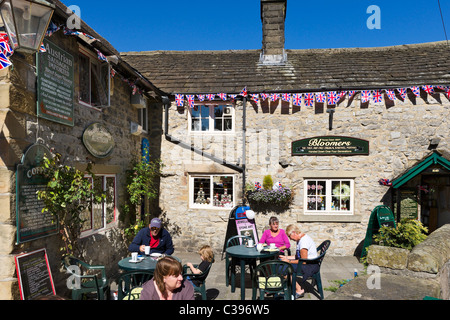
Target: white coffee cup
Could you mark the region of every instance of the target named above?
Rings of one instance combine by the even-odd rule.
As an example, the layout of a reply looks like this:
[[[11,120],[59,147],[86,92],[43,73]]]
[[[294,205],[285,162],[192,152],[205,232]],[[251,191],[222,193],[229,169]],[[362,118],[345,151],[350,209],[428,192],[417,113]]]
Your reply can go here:
[[[253,240],[248,240],[248,245],[249,247],[253,247],[254,243]]]
[[[145,255],[149,255],[150,253],[150,246],[145,246]]]
[[[259,244],[258,242],[257,247],[258,252],[262,251],[263,246],[260,242]]]
[[[137,260],[138,253],[136,252],[132,252],[131,255],[132,259],[131,257],[131,261],[136,262]]]
[[[276,247],[275,243],[270,243],[270,249],[275,249]]]

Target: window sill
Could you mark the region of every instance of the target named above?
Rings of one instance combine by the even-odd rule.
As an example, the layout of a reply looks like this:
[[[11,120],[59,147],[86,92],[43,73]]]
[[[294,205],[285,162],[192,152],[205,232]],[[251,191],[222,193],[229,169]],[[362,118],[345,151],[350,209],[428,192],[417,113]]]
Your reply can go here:
[[[297,218],[298,222],[335,222],[340,223],[344,222],[351,223],[361,223],[362,219],[362,216],[358,215],[342,214],[299,214]]]

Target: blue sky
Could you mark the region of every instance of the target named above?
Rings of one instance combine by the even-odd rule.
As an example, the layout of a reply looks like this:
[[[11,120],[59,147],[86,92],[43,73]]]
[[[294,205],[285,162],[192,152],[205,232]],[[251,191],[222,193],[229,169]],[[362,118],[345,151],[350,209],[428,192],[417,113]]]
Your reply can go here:
[[[229,0],[225,1],[211,0],[166,0],[162,1],[148,0],[123,1],[62,0],[67,6],[76,5],[80,8],[81,18],[106,39],[119,51],[188,50],[196,50],[261,49],[262,29],[260,17],[260,0]],[[320,1],[288,0],[286,23],[286,49],[295,49],[362,47],[374,47],[429,42],[445,40],[445,36],[437,0],[324,0]],[[368,29],[367,22],[376,12],[366,12],[371,5],[379,7],[379,13],[380,29]],[[448,36],[450,37],[450,0],[440,1]]]

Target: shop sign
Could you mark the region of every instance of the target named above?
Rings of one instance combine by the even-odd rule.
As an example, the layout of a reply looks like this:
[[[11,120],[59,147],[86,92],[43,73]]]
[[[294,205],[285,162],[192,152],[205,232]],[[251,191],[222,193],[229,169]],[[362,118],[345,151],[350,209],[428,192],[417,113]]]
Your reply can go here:
[[[52,214],[42,211],[44,204],[42,200],[38,199],[37,192],[43,190],[47,187],[48,179],[43,174],[43,170],[41,166],[44,156],[51,157],[50,151],[44,145],[36,144],[30,147],[26,152],[23,157],[22,163],[17,166],[16,180],[16,195],[17,243],[21,243],[33,240],[54,234],[58,232],[58,224]]]
[[[343,156],[356,155],[369,155],[369,141],[357,138],[338,136],[323,136],[319,137],[308,138],[292,142],[292,156],[309,155],[339,155]]]
[[[106,127],[99,123],[93,123],[85,129],[82,139],[85,146],[90,153],[94,156],[98,158],[104,158],[110,155],[115,147],[115,143],[113,137],[110,133],[106,128]]]
[[[37,55],[37,113],[39,117],[52,121],[71,126],[74,125],[74,57],[45,38],[43,44],[47,52],[39,52]]]

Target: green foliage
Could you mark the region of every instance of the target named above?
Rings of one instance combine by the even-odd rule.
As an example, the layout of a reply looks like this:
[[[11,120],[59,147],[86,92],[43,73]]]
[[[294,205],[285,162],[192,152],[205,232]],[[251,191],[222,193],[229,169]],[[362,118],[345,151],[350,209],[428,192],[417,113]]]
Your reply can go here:
[[[61,164],[61,154],[56,154],[50,159],[45,157],[41,166],[44,170],[44,174],[49,180],[45,190],[38,191],[38,198],[42,200],[44,204],[43,212],[51,213],[59,223],[60,227],[60,236],[64,243],[64,247],[60,249],[66,254],[74,254],[82,257],[82,253],[78,245],[78,241],[84,221],[81,216],[84,211],[90,208],[91,203],[101,203],[105,197],[102,191],[93,188],[90,179],[85,179],[85,174],[88,174],[95,178],[91,171],[91,164],[88,165],[86,172],[80,171],[72,167]]]
[[[134,163],[133,168],[127,171],[127,197],[128,201],[123,208],[124,213],[129,219],[129,226],[124,231],[126,236],[130,238],[134,237],[146,224],[145,218],[149,216],[148,211],[144,215],[144,219],[141,219],[139,209],[143,199],[152,200],[157,198],[159,193],[158,192],[157,178],[160,176],[163,165],[160,160],[146,162],[144,155],[139,162]],[[148,154],[148,149],[144,151]]]
[[[263,182],[263,188],[266,190],[272,190],[273,186],[273,181],[271,175],[266,175],[265,177],[264,175]]]
[[[394,247],[407,249],[411,250],[412,248],[426,239],[428,230],[420,221],[413,219],[402,219],[398,224],[396,228],[383,226],[379,229],[379,234],[375,235],[374,236],[375,241],[379,243],[380,245]]]

